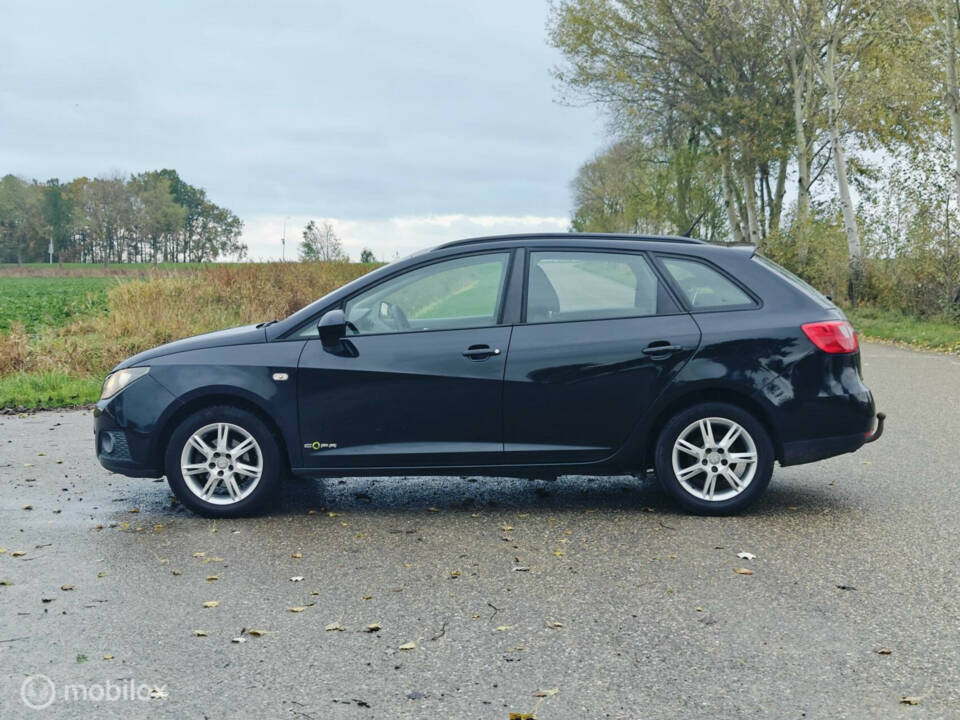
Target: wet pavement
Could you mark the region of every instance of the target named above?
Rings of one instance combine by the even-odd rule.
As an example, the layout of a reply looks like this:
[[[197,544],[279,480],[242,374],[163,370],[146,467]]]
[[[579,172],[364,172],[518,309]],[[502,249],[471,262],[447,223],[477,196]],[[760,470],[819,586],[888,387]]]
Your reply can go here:
[[[193,516],[173,503],[166,483],[110,475],[93,458],[90,413],[80,410],[0,417],[0,676],[0,717],[299,718],[496,718],[532,713],[538,718],[946,718],[960,716],[960,603],[958,599],[960,358],[865,345],[864,376],[889,416],[885,437],[859,452],[808,466],[777,469],[766,497],[750,513],[734,518],[698,518],[679,513],[653,483],[627,478],[564,477],[555,482],[466,478],[379,478],[289,482],[269,516],[217,522]]]

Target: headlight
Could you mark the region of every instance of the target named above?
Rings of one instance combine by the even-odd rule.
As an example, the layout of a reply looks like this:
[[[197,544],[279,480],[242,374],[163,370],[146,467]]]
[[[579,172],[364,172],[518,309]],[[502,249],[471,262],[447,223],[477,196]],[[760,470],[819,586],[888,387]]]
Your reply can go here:
[[[149,372],[149,367],[134,367],[117,371],[108,375],[104,382],[100,398],[100,400],[105,400],[113,396],[136,379],[141,377]]]

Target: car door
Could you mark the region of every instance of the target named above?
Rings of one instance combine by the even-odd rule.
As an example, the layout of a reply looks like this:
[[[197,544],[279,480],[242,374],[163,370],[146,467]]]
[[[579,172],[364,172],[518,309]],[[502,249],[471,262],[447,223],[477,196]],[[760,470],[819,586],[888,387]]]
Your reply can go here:
[[[643,252],[546,250],[528,251],[525,292],[524,322],[514,328],[507,363],[504,388],[504,431],[506,463],[588,462],[606,458],[622,445],[646,411],[694,353],[700,341],[700,329],[691,317],[681,310]]]
[[[502,459],[502,382],[511,329],[500,322],[513,253],[501,251],[472,254],[433,262],[406,271],[348,298],[343,308],[350,330],[345,342],[350,352],[335,354],[325,350],[319,338],[308,340],[301,355],[298,376],[299,411],[303,465],[308,468],[414,467],[495,464]]]

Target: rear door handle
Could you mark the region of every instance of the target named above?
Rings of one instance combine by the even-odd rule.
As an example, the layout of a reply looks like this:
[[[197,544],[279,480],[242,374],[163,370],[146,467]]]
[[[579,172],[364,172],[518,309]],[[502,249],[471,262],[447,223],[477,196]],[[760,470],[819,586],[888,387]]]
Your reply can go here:
[[[463,352],[463,356],[473,360],[482,360],[490,357],[499,355],[502,351],[498,348],[492,348],[488,345],[473,345]]]
[[[684,350],[684,346],[665,344],[656,344],[652,343],[642,350],[643,353],[651,356],[658,355],[667,355]]]

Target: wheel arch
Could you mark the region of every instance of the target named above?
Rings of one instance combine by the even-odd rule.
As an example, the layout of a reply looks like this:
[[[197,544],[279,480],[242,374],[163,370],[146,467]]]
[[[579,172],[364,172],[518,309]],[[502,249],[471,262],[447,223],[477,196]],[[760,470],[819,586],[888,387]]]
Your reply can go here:
[[[285,465],[285,472],[289,473],[291,462],[288,444],[276,421],[266,409],[253,400],[245,396],[222,391],[215,391],[194,396],[180,404],[163,422],[155,434],[156,440],[152,455],[159,464],[158,467],[162,467],[167,443],[175,428],[189,416],[202,409],[219,405],[227,405],[248,411],[258,417],[272,433],[280,449]]]
[[[707,386],[697,388],[671,398],[658,408],[645,427],[641,463],[644,469],[652,466],[656,443],[661,429],[672,416],[695,405],[710,402],[723,402],[736,406],[753,415],[762,423],[769,434],[774,448],[776,461],[781,459],[783,447],[779,427],[770,408],[764,406],[763,402],[744,392],[729,387]]]

